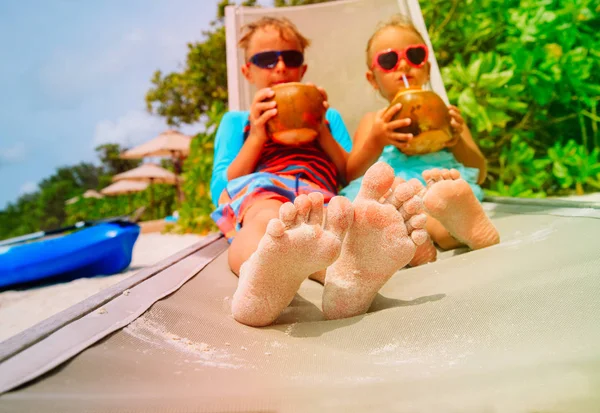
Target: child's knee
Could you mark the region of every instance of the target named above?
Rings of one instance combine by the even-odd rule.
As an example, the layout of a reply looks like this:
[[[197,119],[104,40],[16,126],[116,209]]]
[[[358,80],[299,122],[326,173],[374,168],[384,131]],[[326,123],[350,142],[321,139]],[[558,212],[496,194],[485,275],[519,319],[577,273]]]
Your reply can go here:
[[[247,216],[244,220],[244,225],[258,225],[266,227],[270,220],[279,216],[279,209],[263,209],[256,212],[249,217]]]

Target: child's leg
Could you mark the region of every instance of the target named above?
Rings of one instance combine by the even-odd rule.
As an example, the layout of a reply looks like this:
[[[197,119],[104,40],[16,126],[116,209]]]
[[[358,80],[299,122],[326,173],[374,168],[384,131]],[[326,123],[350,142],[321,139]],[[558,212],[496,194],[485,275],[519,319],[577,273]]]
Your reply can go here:
[[[283,203],[280,200],[268,199],[258,201],[248,208],[244,217],[243,225],[231,243],[228,254],[228,259],[231,270],[238,276],[242,264],[256,251],[260,240],[265,234],[268,222],[272,219],[278,217],[280,208]]]
[[[423,243],[427,238],[425,227],[425,215],[421,213],[422,201],[416,194],[416,189],[410,183],[401,183],[389,194],[395,177],[392,168],[384,162],[378,162],[371,167],[364,176],[361,188],[354,202],[354,221],[343,244],[340,258],[327,269],[323,299],[323,310],[326,318],[333,319],[349,317],[365,313],[379,290],[395,272],[406,265],[413,257],[417,244]]]
[[[495,227],[485,213],[481,204],[477,199],[468,183],[460,178],[460,174],[457,170],[434,169],[423,172],[423,176],[427,184],[427,190],[423,198],[425,211],[439,222],[452,237],[472,249],[481,249],[499,243],[499,235]],[[451,247],[455,245],[441,229],[437,228],[435,222],[432,223],[434,233],[430,232],[432,239],[443,248]]]
[[[464,245],[455,239],[438,220],[429,215],[427,217],[426,228],[429,238],[426,242],[418,246],[414,256],[408,265],[408,266],[413,267],[437,261],[437,250],[436,245],[445,250],[449,250],[457,248]]]
[[[437,261],[437,250],[432,239],[429,222],[432,218],[428,216],[427,218],[426,229],[429,235],[428,239],[422,244],[418,246],[415,252],[414,256],[411,260],[408,265],[409,267],[413,267]]]
[[[326,223],[323,227],[323,196],[319,193],[298,196],[293,204],[287,203],[282,205],[279,212],[279,218],[270,221],[255,253],[241,266],[238,287],[232,299],[232,311],[235,319],[244,324],[254,326],[265,326],[271,324],[289,304],[303,281],[310,275],[325,268],[335,261],[339,255],[343,239],[353,220],[352,204],[345,197],[333,197],[328,205]]]
[[[444,250],[451,250],[465,245],[452,236],[444,226],[436,219],[428,215],[427,221],[426,228],[429,235],[433,242],[437,245]]]

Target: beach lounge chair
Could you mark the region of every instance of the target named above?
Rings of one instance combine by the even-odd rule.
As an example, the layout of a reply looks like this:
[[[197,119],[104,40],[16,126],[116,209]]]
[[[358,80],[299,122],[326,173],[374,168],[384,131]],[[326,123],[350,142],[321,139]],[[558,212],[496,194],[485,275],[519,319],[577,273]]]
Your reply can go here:
[[[444,412],[597,412],[600,406],[600,299],[600,249],[596,237],[600,230],[600,205],[558,201],[512,201],[508,203],[488,202],[484,205],[501,233],[502,244],[465,254],[460,251],[445,252],[436,263],[400,271],[382,289],[368,314],[338,321],[324,321],[319,309],[322,286],[307,280],[292,303],[273,326],[259,329],[238,324],[230,315],[229,302],[238,281],[227,269],[226,241],[216,234],[0,344],[0,393],[0,411],[129,412],[371,411]],[[326,87],[335,105],[352,126],[358,114],[369,109],[362,74],[362,59],[357,73],[339,71],[339,65],[354,54],[347,42],[363,45],[377,21],[400,9],[417,21],[421,19],[417,0],[357,0],[286,9],[267,10],[227,8],[228,59],[235,59],[235,34],[242,23],[263,14],[285,14],[313,39],[329,38],[326,54],[317,41],[309,55],[309,65],[321,58],[335,66],[335,78],[312,71],[317,65],[309,69],[309,79]],[[232,95],[232,108],[244,108],[244,94],[236,101]]]

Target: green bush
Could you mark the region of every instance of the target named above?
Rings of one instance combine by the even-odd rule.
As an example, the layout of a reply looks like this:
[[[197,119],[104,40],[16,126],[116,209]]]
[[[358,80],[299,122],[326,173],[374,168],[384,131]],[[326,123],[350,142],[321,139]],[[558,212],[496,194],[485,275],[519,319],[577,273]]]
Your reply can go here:
[[[460,107],[489,163],[489,176],[485,186],[487,193],[495,195],[537,197],[576,194],[598,190],[599,175],[598,152],[600,145],[599,120],[597,110],[600,99],[600,38],[598,28],[600,24],[600,6],[590,0],[565,0],[451,1],[434,0],[422,3],[423,9],[450,99]]]
[[[214,101],[210,109],[206,114],[205,130],[197,135],[192,141],[189,155],[184,164],[184,178],[183,191],[186,198],[180,210],[180,216],[177,227],[180,232],[193,232],[206,233],[217,229],[209,215],[214,208],[210,195],[210,180],[212,173],[214,145],[215,136],[217,127],[226,111],[226,105],[221,101]]]
[[[154,198],[154,204],[151,209],[149,201],[150,197],[150,188],[135,194],[106,197],[100,199],[92,198],[80,198],[77,202],[65,206],[66,216],[65,225],[73,224],[78,221],[85,220],[96,220],[111,217],[124,216],[132,214],[135,210],[143,206],[146,208],[140,219],[142,221],[160,219],[171,214],[176,208],[176,191],[174,186],[169,185],[153,184]]]

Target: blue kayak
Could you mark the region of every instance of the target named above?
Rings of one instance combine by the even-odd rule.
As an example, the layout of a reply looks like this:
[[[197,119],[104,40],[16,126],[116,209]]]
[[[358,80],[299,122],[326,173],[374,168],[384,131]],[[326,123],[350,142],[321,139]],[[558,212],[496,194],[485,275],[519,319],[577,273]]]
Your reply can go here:
[[[115,274],[127,268],[131,261],[133,247],[140,232],[140,227],[133,223],[120,222],[118,223],[102,223],[61,237],[48,239],[19,245],[0,247],[0,289],[5,289],[9,286],[42,281],[68,281],[76,278]]]

